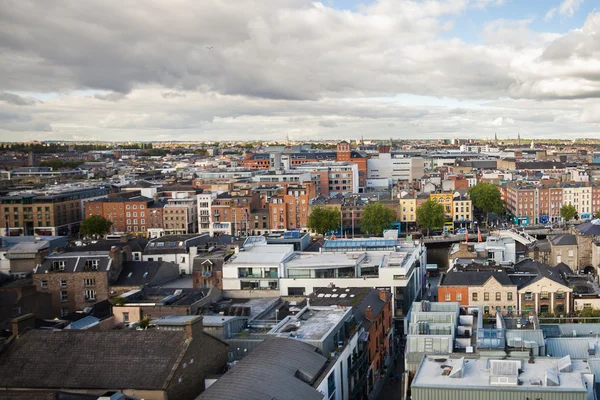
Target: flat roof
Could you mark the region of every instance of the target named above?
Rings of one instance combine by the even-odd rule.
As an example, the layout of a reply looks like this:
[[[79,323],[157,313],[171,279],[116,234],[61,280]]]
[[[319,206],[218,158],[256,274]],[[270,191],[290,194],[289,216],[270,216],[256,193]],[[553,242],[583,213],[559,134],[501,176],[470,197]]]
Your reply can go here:
[[[377,239],[336,239],[334,240],[329,240],[325,241],[324,248],[342,248],[354,248],[358,247],[362,248],[375,247],[394,247],[398,244],[396,240]]]
[[[481,388],[493,390],[500,388],[509,388],[513,390],[546,390],[550,389],[545,384],[545,375],[547,370],[556,370],[560,358],[535,358],[535,363],[529,364],[527,359],[512,358],[507,360],[496,360],[484,358],[480,359],[464,359],[462,378],[451,378],[448,374],[444,375],[444,371],[448,369],[460,368],[462,361],[458,358],[434,357],[424,357],[424,358],[416,373],[412,383],[412,387],[459,388]],[[552,386],[550,390],[566,390],[587,391],[581,373],[592,373],[587,364],[581,360],[571,360],[572,372],[558,372],[560,386]],[[520,362],[521,373],[517,373],[520,384],[512,386],[504,384],[500,385],[489,384],[491,374],[490,361],[511,362]],[[534,383],[541,382],[541,386]]]
[[[303,340],[316,341],[320,340],[333,328],[351,311],[351,307],[345,309],[325,308],[311,308],[300,314],[286,320],[282,321],[282,323],[270,332],[274,334],[282,334],[293,333],[296,338]]]
[[[293,244],[270,244],[268,245],[258,245],[247,248],[243,251],[241,251],[237,254],[233,255],[230,259],[229,265],[234,264],[278,264],[284,260],[291,251],[293,251]]]

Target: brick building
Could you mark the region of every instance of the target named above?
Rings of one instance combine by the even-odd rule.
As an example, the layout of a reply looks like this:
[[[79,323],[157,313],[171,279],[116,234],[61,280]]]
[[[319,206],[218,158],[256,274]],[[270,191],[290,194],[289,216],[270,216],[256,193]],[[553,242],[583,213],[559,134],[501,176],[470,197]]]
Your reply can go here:
[[[106,300],[110,297],[110,284],[116,280],[121,270],[124,261],[131,261],[131,246],[124,246],[122,251],[116,248],[108,252],[75,252],[58,254],[47,257],[43,263],[34,270],[33,277],[33,283],[39,292],[51,294],[54,313],[57,317],[82,309],[95,303]]]
[[[85,204],[85,214],[86,218],[94,215],[100,215],[107,219],[113,223],[112,228],[113,233],[123,233],[140,234],[145,235],[148,229],[162,224],[157,223],[157,217],[156,213],[151,215],[151,211],[159,210],[156,208],[149,210],[155,200],[134,194],[130,197],[123,197],[128,195],[120,193],[118,197],[111,197],[106,199],[89,202]]]
[[[55,235],[67,236],[78,232],[80,223],[84,217],[85,204],[89,201],[106,196],[109,192],[108,188],[102,187],[73,188],[69,187],[58,187],[50,191],[29,192],[20,194],[0,197],[0,234],[7,235]],[[6,232],[7,226],[11,232]]]
[[[300,185],[295,184],[285,185],[280,193],[272,197],[269,205],[270,223],[271,229],[304,229],[307,227],[309,212],[309,201],[315,197],[315,188],[312,182],[307,182]]]

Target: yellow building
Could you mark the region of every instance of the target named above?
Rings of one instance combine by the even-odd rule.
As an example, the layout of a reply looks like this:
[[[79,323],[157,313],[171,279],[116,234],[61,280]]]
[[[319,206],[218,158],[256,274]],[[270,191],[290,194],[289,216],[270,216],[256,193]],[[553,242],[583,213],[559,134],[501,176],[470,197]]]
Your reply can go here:
[[[400,221],[403,222],[412,223],[416,222],[416,218],[417,200],[414,196],[408,195],[400,199]]]
[[[472,208],[472,204],[471,200],[464,197],[456,197],[453,199],[452,214],[452,219],[456,227],[462,227],[469,228],[471,224],[473,219]]]
[[[453,214],[453,192],[442,192],[440,193],[430,193],[430,199],[439,203],[441,203],[444,207],[445,216],[450,219]]]

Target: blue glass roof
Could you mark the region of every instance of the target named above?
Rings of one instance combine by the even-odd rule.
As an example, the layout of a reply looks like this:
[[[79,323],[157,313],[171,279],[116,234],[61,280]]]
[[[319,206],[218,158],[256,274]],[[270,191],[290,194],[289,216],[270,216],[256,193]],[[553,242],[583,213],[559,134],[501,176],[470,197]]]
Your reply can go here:
[[[362,239],[358,240],[344,239],[337,239],[333,240],[327,240],[324,245],[325,248],[363,248],[386,247],[393,247],[398,243],[394,240],[378,239]]]

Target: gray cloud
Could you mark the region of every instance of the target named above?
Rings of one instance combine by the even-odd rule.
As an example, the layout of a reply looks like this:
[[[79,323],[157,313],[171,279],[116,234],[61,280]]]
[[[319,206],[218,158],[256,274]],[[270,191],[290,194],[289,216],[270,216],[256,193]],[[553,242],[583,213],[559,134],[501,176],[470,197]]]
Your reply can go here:
[[[34,105],[39,102],[35,99],[27,98],[15,94],[7,92],[2,92],[0,95],[0,100],[10,104],[22,106]]]

